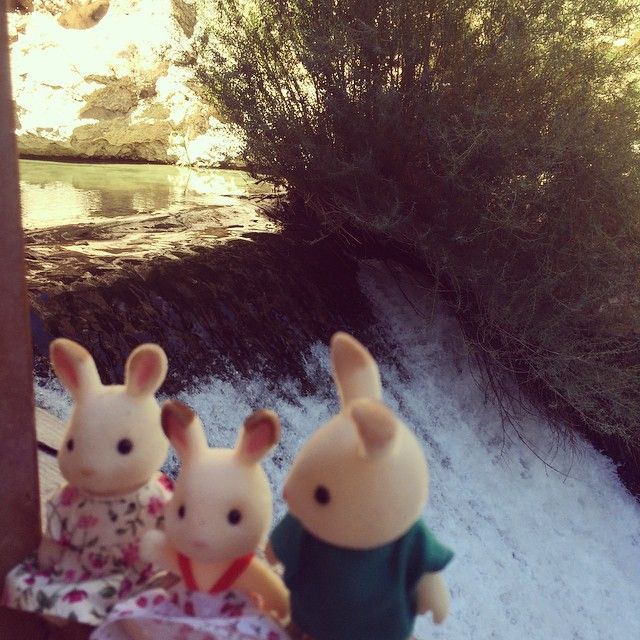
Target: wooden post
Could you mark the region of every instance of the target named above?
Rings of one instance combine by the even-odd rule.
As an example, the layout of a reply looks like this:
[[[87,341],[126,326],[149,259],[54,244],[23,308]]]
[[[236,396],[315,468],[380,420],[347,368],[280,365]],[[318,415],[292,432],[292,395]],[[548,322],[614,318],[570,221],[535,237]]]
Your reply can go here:
[[[40,538],[40,526],[36,438],[34,416],[32,353],[24,264],[24,247],[20,211],[15,126],[10,82],[6,9],[3,2],[0,11],[0,580],[3,584],[6,571],[20,561],[38,545]]]
[[[3,585],[6,572],[36,547],[40,539],[40,527],[36,440],[33,401],[32,351],[26,291],[15,134],[15,123],[10,82],[7,24],[4,1],[0,7],[0,589]],[[0,607],[0,637],[18,640],[45,640],[48,635],[47,624],[36,616]]]
[[[41,537],[40,506],[33,386],[32,348],[24,260],[24,242],[21,220],[15,125],[10,79],[7,23],[4,2],[0,1],[0,590],[7,572],[38,547]],[[86,640],[91,630],[89,626],[76,624],[51,628],[42,617],[0,606],[0,639],[15,640]]]
[[[4,2],[0,1],[0,589],[7,572],[37,547],[41,538],[40,508],[35,420],[34,412],[32,350],[24,261],[24,242],[21,221],[15,126],[10,79],[7,23]],[[75,624],[51,629],[45,620],[37,615],[0,607],[0,639],[17,640],[87,640],[91,627]]]

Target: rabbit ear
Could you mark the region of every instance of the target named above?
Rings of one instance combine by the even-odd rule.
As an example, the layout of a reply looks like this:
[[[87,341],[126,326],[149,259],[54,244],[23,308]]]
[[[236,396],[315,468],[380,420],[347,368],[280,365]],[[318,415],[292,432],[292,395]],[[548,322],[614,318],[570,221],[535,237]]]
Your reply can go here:
[[[254,464],[259,462],[266,454],[280,439],[280,423],[278,417],[274,412],[267,410],[258,410],[246,419],[240,433],[236,447],[236,452],[242,462],[246,464]]]
[[[378,458],[387,454],[393,449],[398,428],[395,416],[386,406],[379,402],[365,399],[359,399],[350,408],[350,415],[355,424],[362,447],[362,452],[366,457]]]
[[[125,385],[128,393],[133,396],[152,395],[156,392],[163,382],[166,376],[168,367],[167,357],[162,348],[154,344],[143,344],[134,349],[127,360],[125,370]]]
[[[349,403],[359,398],[365,398],[380,400],[382,396],[381,384],[379,372],[376,362],[368,350],[354,338],[345,332],[338,332],[331,338],[331,356],[334,378],[338,391],[342,408],[345,409]]]
[[[163,404],[161,414],[161,422],[163,430],[183,462],[190,458],[196,452],[207,448],[207,442],[200,422],[195,412],[185,404],[177,400],[168,400]]]
[[[63,338],[59,338],[52,341],[50,345],[50,361],[58,378],[76,400],[87,392],[96,389],[102,384],[93,359],[89,352],[83,347],[74,341]]]

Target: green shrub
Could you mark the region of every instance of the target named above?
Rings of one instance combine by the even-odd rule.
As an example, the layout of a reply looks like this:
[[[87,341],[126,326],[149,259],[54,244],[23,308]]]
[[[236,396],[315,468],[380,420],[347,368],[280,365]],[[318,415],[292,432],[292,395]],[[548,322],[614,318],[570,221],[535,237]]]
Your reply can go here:
[[[301,215],[311,216],[332,232],[361,235],[401,247],[428,269],[457,309],[466,336],[502,402],[508,419],[511,395],[500,371],[514,372],[553,417],[571,416],[598,432],[620,435],[633,446],[640,446],[640,417],[639,224],[640,203],[638,47],[612,42],[631,33],[640,10],[638,0],[397,0],[391,3],[374,0],[200,0],[200,32],[196,53],[198,74],[222,114],[239,128],[246,142],[246,160],[251,171],[288,188]]]

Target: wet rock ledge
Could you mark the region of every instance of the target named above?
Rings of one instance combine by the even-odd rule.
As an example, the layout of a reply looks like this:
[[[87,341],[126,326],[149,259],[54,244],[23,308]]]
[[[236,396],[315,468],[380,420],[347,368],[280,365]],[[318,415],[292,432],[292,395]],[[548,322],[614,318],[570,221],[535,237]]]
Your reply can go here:
[[[48,343],[53,337],[63,336],[79,341],[93,353],[105,382],[119,381],[127,353],[140,342],[153,341],[164,346],[170,361],[170,373],[163,390],[169,394],[190,386],[198,376],[264,373],[274,382],[288,376],[298,379],[304,388],[315,388],[304,367],[304,355],[314,341],[326,341],[336,329],[346,329],[364,338],[371,321],[370,308],[357,283],[357,264],[332,240],[317,241],[293,227],[278,233],[246,231],[239,236],[204,246],[178,243],[156,255],[142,252],[116,259],[111,255],[103,259],[73,249],[74,243],[99,242],[101,235],[110,236],[115,229],[78,225],[27,232],[27,263],[36,367],[38,375],[49,376]],[[190,225],[193,221],[162,218],[144,222],[158,233]]]

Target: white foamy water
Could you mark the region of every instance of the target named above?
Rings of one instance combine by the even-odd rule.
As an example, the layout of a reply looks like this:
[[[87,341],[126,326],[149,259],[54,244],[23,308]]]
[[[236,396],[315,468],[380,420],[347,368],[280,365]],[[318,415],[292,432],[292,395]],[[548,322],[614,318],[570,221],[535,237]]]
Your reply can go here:
[[[361,282],[378,313],[378,340],[374,350],[381,368],[385,400],[418,434],[431,467],[431,497],[423,516],[430,527],[457,555],[444,572],[452,593],[452,612],[443,626],[435,627],[427,616],[418,619],[415,631],[417,639],[478,640],[610,640],[640,638],[640,506],[617,480],[612,462],[585,443],[579,443],[577,451],[564,451],[542,418],[528,418],[520,429],[527,446],[513,433],[502,429],[497,410],[478,387],[465,357],[456,323],[441,310],[429,305],[429,296],[407,282],[401,288],[379,265],[364,265]],[[256,407],[264,406],[276,409],[283,423],[283,439],[266,466],[274,490],[277,517],[285,513],[280,494],[286,470],[303,440],[338,409],[330,374],[327,344],[311,345],[305,363],[319,383],[314,395],[300,396],[295,381],[276,385],[257,374],[252,380],[238,377],[231,382],[211,378],[180,398],[197,410],[207,429],[211,445],[232,446],[240,422]],[[55,383],[37,387],[37,403],[63,416],[70,404]],[[545,466],[537,456],[547,460],[557,471]]]

